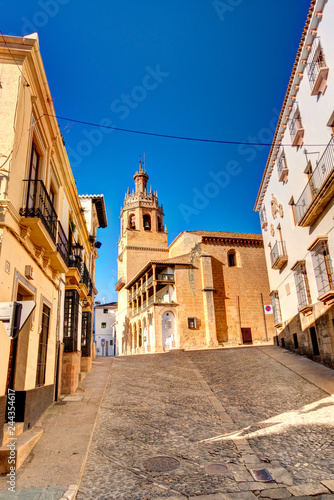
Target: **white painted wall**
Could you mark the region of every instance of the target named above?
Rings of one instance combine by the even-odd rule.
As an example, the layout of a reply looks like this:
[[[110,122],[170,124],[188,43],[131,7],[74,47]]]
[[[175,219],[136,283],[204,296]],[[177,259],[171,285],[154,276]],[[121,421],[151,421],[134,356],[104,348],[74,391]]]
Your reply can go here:
[[[117,319],[116,316],[117,308],[104,305],[102,305],[94,308],[95,321],[95,334],[96,350],[97,356],[113,356],[115,351],[114,348],[116,337],[116,323]],[[104,329],[101,325],[106,322],[106,326]],[[104,345],[102,345],[102,340],[104,340]],[[106,310],[108,312],[103,312]]]
[[[294,224],[292,208],[289,204],[291,197],[297,202],[307,184],[308,179],[304,171],[307,165],[307,161],[304,151],[306,149],[314,171],[316,167],[316,160],[320,158],[331,138],[332,130],[327,124],[334,109],[334,55],[333,34],[334,2],[327,2],[324,8],[323,19],[319,21],[314,17],[311,23],[311,28],[318,23],[317,34],[320,38],[326,61],[326,66],[329,66],[328,85],[324,95],[316,96],[311,96],[311,89],[306,66],[296,98],[298,103],[302,121],[302,125],[305,130],[304,139],[304,144],[301,148],[291,147],[284,147],[287,165],[289,170],[287,183],[278,182],[277,160],[271,176],[264,200],[268,223],[268,230],[263,232],[264,244],[271,291],[278,289],[283,322],[298,313],[298,305],[294,277],[291,268],[297,260],[305,259],[311,295],[312,303],[316,303],[319,295],[316,283],[311,254],[307,249],[316,238],[321,235],[327,235],[330,254],[333,262],[334,258],[334,200],[327,206],[322,215],[312,227],[299,227]],[[283,239],[286,243],[288,262],[283,271],[271,269],[269,242],[273,246],[280,238],[277,229],[277,224],[281,225]],[[277,199],[279,204],[283,204],[284,212],[283,219],[278,214],[275,220],[272,215],[271,208],[272,193]],[[290,132],[288,126],[282,139],[282,144],[291,144]],[[324,0],[318,0],[314,12],[321,10]],[[269,232],[272,223],[276,233],[274,237]],[[286,287],[289,283],[291,292],[287,296]]]

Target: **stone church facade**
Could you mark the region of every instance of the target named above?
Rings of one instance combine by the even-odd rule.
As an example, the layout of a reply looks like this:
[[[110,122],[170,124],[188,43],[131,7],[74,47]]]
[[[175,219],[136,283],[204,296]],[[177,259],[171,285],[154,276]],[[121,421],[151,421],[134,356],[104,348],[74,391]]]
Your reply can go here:
[[[141,164],[134,176],[135,189],[126,193],[121,213],[121,233],[119,241],[118,272],[118,331],[117,354],[129,354],[164,351],[175,348],[201,348],[228,345],[246,344],[272,341],[274,333],[273,314],[265,314],[265,306],[270,304],[269,286],[262,239],[262,235],[208,231],[183,231],[168,247],[167,232],[163,222],[163,207],[159,204],[157,194],[147,190],[148,176]]]

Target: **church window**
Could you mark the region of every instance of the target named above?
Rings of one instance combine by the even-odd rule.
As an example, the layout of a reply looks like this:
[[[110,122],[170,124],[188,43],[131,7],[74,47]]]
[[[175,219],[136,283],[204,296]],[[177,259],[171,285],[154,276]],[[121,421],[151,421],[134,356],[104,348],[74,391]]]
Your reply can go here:
[[[136,229],[135,216],[134,214],[130,214],[129,219],[129,228],[132,229]]]
[[[158,227],[158,231],[161,232],[163,231],[163,228],[162,219],[159,215],[157,219]]]
[[[143,222],[144,230],[151,230],[151,218],[149,214],[144,214],[143,217]]]
[[[235,250],[234,252],[233,250],[228,253],[228,266],[231,267],[235,267],[236,265],[236,257]]]

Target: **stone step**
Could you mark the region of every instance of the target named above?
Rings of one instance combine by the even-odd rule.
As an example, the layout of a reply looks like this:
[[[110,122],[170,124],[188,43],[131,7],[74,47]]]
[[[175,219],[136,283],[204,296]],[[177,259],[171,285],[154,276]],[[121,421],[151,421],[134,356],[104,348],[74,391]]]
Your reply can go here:
[[[19,468],[27,457],[43,434],[43,430],[37,429],[39,430],[32,429],[21,434],[18,438],[14,440],[13,437],[9,441],[6,446],[2,446],[0,449],[0,474],[2,474],[10,472],[10,467],[15,466],[16,470]],[[9,443],[13,443],[12,447]]]
[[[3,428],[3,433],[2,446],[6,446],[7,442],[14,437],[16,437],[16,438],[22,434],[24,429],[24,422],[16,422],[13,426],[10,424],[6,423]]]

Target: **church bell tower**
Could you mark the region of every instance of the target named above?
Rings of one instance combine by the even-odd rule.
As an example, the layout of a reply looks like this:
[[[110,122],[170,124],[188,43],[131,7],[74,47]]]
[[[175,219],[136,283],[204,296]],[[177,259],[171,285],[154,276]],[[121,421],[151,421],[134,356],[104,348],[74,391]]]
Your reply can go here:
[[[157,192],[152,192],[152,187],[148,190],[147,182],[149,178],[142,161],[139,157],[139,167],[133,176],[135,185],[134,189],[130,192],[129,187],[125,197],[120,217],[121,223],[120,234],[118,246],[118,281],[115,288],[118,292],[118,308],[119,314],[118,323],[121,328],[126,328],[126,319],[128,304],[128,291],[124,287],[145,265],[149,260],[163,260],[169,258],[168,247],[167,229],[164,225],[164,219],[163,206],[159,204]]]

